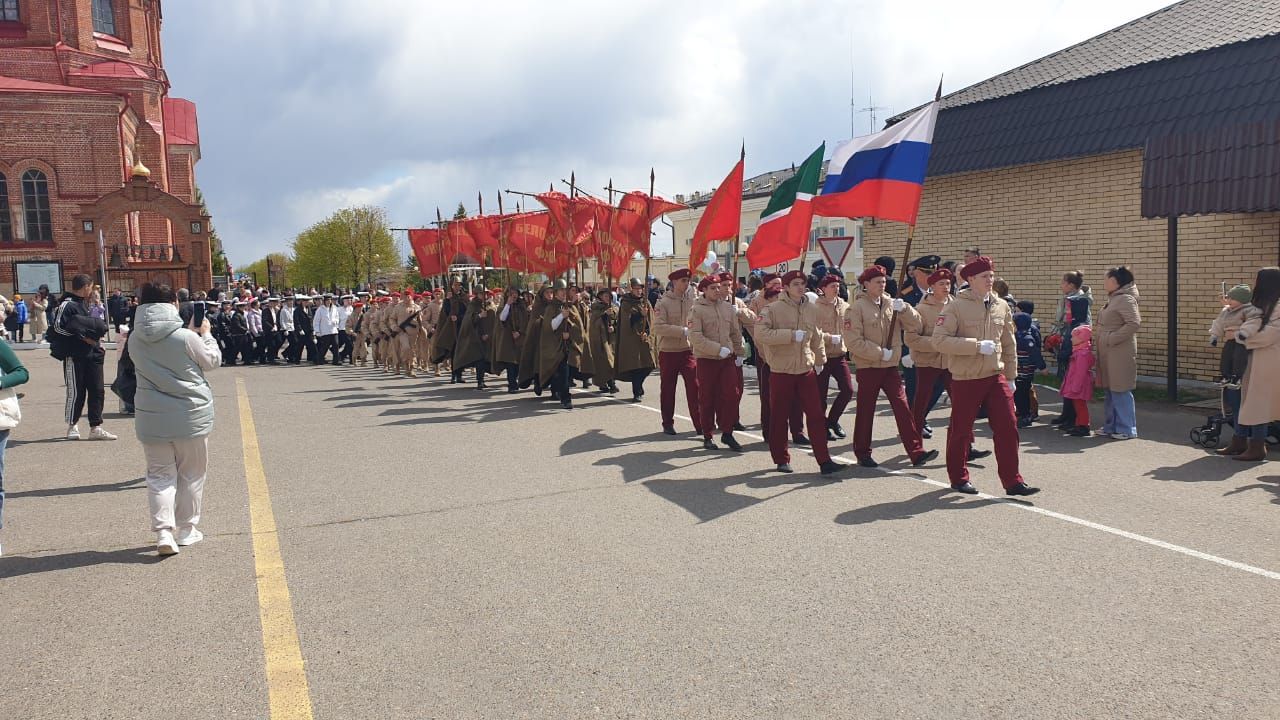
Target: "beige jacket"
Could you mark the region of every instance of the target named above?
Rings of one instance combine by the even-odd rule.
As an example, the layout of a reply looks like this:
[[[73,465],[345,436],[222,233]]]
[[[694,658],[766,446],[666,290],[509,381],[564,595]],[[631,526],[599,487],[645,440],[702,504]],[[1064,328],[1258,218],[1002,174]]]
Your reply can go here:
[[[904,339],[911,352],[916,367],[939,368],[946,369],[946,356],[938,352],[934,346],[932,336],[939,315],[951,300],[950,294],[938,295],[929,292],[915,308],[920,317],[920,325],[918,329],[904,331]]]
[[[760,320],[756,327],[755,339],[758,346],[768,346],[767,359],[771,372],[787,374],[803,375],[826,362],[824,337],[819,329],[815,305],[804,298],[797,303],[784,293],[763,309]],[[797,328],[808,333],[803,342],[795,342],[794,332]]]
[[[1097,372],[1097,387],[1117,393],[1131,391],[1137,387],[1137,343],[1136,336],[1141,327],[1141,317],[1138,306],[1139,294],[1135,285],[1131,283],[1109,295],[1103,309],[1097,313],[1093,333],[1093,344],[1098,357]]]
[[[877,298],[864,294],[851,303],[845,313],[845,342],[858,368],[897,368],[901,357],[902,331],[919,330],[920,317],[916,310],[909,305],[898,316],[893,338],[889,338],[889,329],[894,314],[891,307],[892,299],[887,293]],[[882,352],[884,348],[892,349],[890,360],[884,360]]]
[[[954,380],[974,380],[1000,375],[1011,381],[1015,378],[1017,370],[1017,353],[1012,312],[1008,303],[992,294],[985,298],[978,298],[973,290],[966,288],[947,304],[935,322],[932,336],[934,348],[945,356],[945,362]],[[979,343],[982,339],[996,342],[996,351],[990,355],[982,355],[979,351]]]
[[[828,358],[835,358],[843,356],[848,350],[844,335],[844,316],[849,306],[848,302],[837,296],[832,299],[821,295],[816,304],[818,326],[824,334],[825,350]],[[832,342],[832,336],[840,336],[840,343]]]
[[[1280,384],[1274,381],[1280,371],[1280,311],[1275,311],[1267,324],[1263,325],[1260,313],[1243,324],[1239,330],[1247,336],[1244,344],[1251,352],[1243,387],[1243,399],[1239,414],[1239,423],[1246,425],[1263,425],[1280,419]]]
[[[700,297],[694,304],[689,314],[688,327],[694,357],[704,359],[720,359],[720,349],[727,346],[733,352],[730,357],[744,355],[742,332],[735,305],[722,301],[712,301]]]
[[[691,284],[688,292],[682,297],[669,290],[660,298],[654,309],[654,321],[653,332],[657,340],[657,348],[659,352],[684,352],[692,349],[688,334],[688,316],[697,296],[696,291]]]
[[[427,331],[428,336],[434,334],[434,330],[438,323],[443,304],[443,300],[432,300],[425,308],[420,319],[422,327]]]

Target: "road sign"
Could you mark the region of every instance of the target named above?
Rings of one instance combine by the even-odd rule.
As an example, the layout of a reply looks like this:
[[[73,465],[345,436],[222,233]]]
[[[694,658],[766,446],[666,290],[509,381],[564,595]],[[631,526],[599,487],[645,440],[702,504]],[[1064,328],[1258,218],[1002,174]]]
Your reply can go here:
[[[841,268],[854,244],[854,237],[844,237],[832,237],[819,239],[820,249],[828,265]]]

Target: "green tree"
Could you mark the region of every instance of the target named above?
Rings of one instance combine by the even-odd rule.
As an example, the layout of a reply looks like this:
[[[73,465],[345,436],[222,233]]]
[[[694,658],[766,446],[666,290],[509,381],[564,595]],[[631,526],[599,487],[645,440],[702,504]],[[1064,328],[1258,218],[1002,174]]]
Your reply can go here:
[[[403,280],[403,284],[408,287],[413,287],[416,291],[421,292],[427,288],[429,282],[420,275],[417,259],[415,255],[411,253],[406,257],[404,268],[405,270]]]
[[[211,266],[212,274],[215,278],[224,277],[228,270],[228,262],[219,236],[211,220],[208,230],[211,258]],[[210,215],[202,192],[198,186],[195,192],[196,203],[200,208],[202,214],[206,216]]]
[[[309,286],[324,287],[342,285],[355,287],[364,282],[389,283],[397,281],[403,274],[401,250],[389,228],[385,209],[367,206],[343,209],[300,233],[293,243],[293,258],[290,277],[294,282]]]
[[[259,284],[265,286],[269,285],[274,291],[293,286],[290,269],[293,260],[286,253],[274,252],[261,259],[241,267],[239,272],[245,272],[256,278]],[[268,258],[270,262],[270,275],[268,279]]]
[[[467,212],[463,203],[460,201],[453,217],[453,219],[463,219],[467,218]]]

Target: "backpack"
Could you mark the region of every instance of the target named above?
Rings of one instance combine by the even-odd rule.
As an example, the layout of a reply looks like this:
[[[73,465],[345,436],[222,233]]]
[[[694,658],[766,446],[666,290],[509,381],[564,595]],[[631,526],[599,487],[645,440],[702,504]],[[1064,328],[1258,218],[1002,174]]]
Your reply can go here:
[[[77,338],[62,329],[63,312],[66,306],[72,300],[64,300],[55,311],[52,323],[47,332],[47,336],[50,347],[50,355],[55,359],[61,361],[72,356]]]

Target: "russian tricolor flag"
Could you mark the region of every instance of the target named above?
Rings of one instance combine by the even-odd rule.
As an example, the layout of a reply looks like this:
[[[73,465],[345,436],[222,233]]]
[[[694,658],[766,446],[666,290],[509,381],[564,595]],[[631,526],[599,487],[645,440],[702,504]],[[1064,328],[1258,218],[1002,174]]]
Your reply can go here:
[[[935,101],[890,128],[875,134],[856,138],[836,147],[828,166],[828,173],[820,195],[813,200],[814,215],[831,217],[872,217],[915,225],[918,213],[938,110],[939,103]]]

